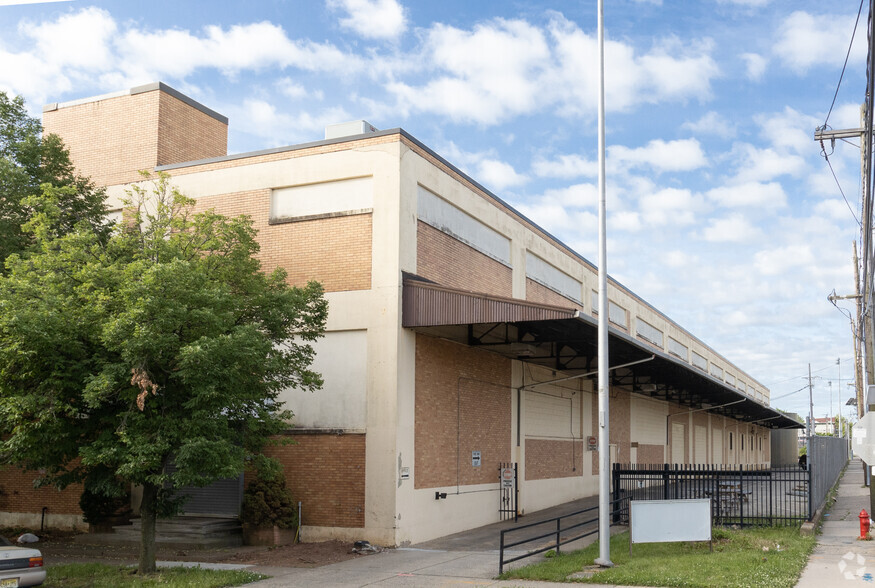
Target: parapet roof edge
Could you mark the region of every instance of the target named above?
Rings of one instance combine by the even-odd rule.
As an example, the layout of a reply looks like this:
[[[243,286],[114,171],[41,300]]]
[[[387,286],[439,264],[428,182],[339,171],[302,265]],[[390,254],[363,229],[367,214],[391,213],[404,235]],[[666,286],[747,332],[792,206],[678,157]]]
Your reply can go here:
[[[229,119],[213,110],[160,81],[134,87],[126,90],[65,102],[59,103],[51,103],[43,106],[43,112],[49,112],[64,108],[130,95],[131,96],[152,91],[160,90],[226,125],[228,124]]]
[[[248,152],[228,155],[155,167],[157,172],[221,162],[299,150],[377,137],[399,134],[464,178],[479,190],[498,203],[560,245],[574,257],[596,270],[596,265],[482,185],[401,127],[367,133]],[[682,330],[694,340],[729,364],[737,371],[744,371],[703,341],[626,286],[609,275],[609,279],[613,285],[623,290],[664,319]],[[752,380],[764,390],[770,389],[745,372],[747,379]]]

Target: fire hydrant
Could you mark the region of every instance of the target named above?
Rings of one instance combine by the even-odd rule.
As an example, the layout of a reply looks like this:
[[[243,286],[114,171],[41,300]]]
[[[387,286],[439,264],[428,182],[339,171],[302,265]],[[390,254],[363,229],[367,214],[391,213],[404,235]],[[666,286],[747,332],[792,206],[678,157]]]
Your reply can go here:
[[[870,526],[870,519],[868,514],[864,508],[859,514],[860,524],[860,535],[859,539],[864,540],[868,539],[868,537]]]

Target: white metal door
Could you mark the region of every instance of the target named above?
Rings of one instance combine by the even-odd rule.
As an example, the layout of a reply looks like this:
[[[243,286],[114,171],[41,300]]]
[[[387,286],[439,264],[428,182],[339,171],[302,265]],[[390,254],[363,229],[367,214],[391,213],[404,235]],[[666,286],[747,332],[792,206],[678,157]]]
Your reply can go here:
[[[671,451],[671,463],[676,464],[684,464],[685,462],[686,438],[684,425],[680,423],[673,423],[672,426]]]
[[[694,451],[695,453],[695,464],[703,464],[707,463],[707,427],[697,425],[695,428],[695,437],[694,441],[695,445]]]
[[[712,437],[713,459],[712,463],[720,465],[723,464],[723,430],[712,430]]]

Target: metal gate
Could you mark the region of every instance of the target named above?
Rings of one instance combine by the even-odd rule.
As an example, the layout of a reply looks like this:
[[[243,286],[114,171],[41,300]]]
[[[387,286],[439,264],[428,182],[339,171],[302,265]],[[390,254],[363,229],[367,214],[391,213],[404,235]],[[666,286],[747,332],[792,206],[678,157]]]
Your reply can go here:
[[[518,487],[517,464],[509,462],[500,462],[498,471],[499,475],[500,493],[500,520],[507,520],[513,518],[516,523],[518,519]]]

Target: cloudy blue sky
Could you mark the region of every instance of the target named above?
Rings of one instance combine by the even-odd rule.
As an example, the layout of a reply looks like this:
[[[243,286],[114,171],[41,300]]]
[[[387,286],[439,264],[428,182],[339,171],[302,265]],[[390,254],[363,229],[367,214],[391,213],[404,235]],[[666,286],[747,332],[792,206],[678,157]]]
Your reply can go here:
[[[616,278],[771,389],[777,407],[807,413],[806,376],[809,362],[815,374],[815,417],[829,413],[830,381],[835,396],[851,397],[852,352],[850,321],[826,300],[830,292],[853,292],[852,242],[859,237],[860,180],[858,140],[827,146],[838,183],[813,139],[814,127],[857,128],[865,80],[866,13],[862,17],[837,99],[827,120],[855,23],[859,3],[798,0],[612,0],[606,3],[606,60],[609,271]],[[591,260],[597,259],[597,82],[596,3],[547,1],[251,0],[245,2],[97,1],[23,2],[0,0],[0,90],[24,96],[34,115],[47,103],[96,95],[160,80],[230,117],[230,152],[241,152],[320,139],[326,124],[364,118],[379,128],[402,127]]]

